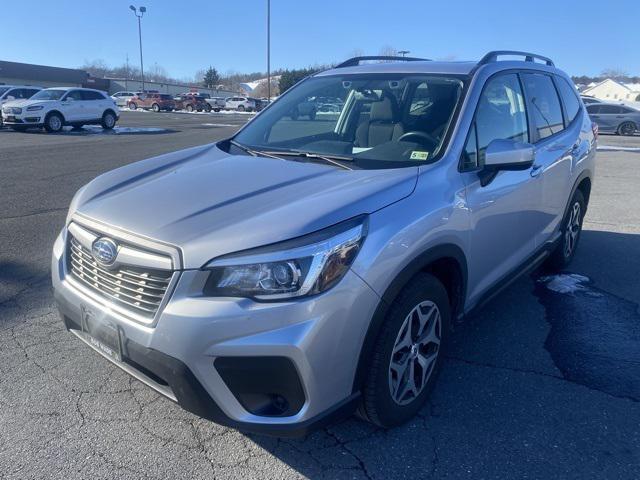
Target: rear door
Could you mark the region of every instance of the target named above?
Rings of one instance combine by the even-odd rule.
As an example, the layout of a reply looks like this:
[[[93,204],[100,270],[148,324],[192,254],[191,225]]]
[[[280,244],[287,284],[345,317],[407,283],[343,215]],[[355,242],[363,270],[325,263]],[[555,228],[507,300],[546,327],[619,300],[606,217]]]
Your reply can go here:
[[[489,288],[518,267],[534,253],[536,248],[536,238],[542,228],[540,207],[541,201],[541,189],[539,180],[531,175],[531,169],[516,171],[501,171],[482,180],[479,171],[484,163],[484,154],[489,143],[496,139],[508,139],[528,143],[530,139],[525,100],[518,73],[498,73],[489,79],[483,89],[475,114],[475,118],[468,135],[461,165],[467,189],[466,196],[471,218],[469,268],[469,301],[474,302]]]
[[[619,124],[622,123],[623,117],[623,107],[615,105],[601,104],[598,115],[598,121],[596,122],[601,130],[605,130],[611,132],[616,132]]]
[[[95,91],[85,90],[82,91],[83,97],[83,102],[85,107],[84,112],[87,120],[93,120],[100,119],[102,115],[106,109],[106,100],[102,94]]]
[[[588,151],[588,146],[580,144],[580,135],[581,125],[577,119],[577,115],[581,110],[576,97],[570,105],[572,92],[567,92],[567,113],[563,108],[556,85],[561,85],[564,91],[566,86],[556,83],[565,80],[545,73],[522,73],[523,82],[529,110],[533,121],[531,138],[535,148],[535,160],[532,175],[540,179],[542,191],[540,218],[544,225],[538,236],[538,246],[551,239],[563,217],[571,187],[573,156],[574,152],[578,155],[579,151]]]

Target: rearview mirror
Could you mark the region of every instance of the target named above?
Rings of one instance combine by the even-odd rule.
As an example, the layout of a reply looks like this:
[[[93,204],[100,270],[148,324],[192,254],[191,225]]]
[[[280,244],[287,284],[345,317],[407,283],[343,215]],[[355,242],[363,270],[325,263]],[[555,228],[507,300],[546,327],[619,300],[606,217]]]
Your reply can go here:
[[[531,144],[507,139],[495,139],[489,143],[486,149],[484,161],[484,168],[488,170],[525,170],[532,166],[534,159],[534,149]]]

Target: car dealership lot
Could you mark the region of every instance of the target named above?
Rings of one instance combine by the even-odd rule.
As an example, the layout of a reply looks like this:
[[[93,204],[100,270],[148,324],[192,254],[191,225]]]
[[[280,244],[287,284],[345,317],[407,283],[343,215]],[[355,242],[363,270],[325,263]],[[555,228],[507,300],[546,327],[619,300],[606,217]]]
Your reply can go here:
[[[118,370],[67,333],[55,313],[49,287],[50,250],[74,191],[100,173],[143,158],[224,138],[245,122],[249,115],[124,112],[118,126],[130,129],[116,134],[87,131],[49,135],[40,132],[18,133],[0,129],[0,333],[0,478],[265,478],[583,478],[637,478],[640,474],[640,314],[640,282],[636,279],[640,266],[640,152],[626,150],[600,151],[590,207],[576,260],[568,273],[582,275],[543,279],[538,275],[523,277],[457,329],[433,398],[417,420],[387,433],[352,418],[302,439],[279,439],[243,434],[196,418]],[[640,149],[640,137],[600,136],[600,145]]]

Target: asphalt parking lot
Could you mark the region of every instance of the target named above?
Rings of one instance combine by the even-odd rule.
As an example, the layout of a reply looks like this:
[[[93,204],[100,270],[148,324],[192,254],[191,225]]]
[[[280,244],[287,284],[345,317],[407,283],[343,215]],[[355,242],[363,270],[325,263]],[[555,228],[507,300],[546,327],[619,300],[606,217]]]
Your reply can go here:
[[[631,479],[640,477],[640,230],[640,137],[601,136],[598,160],[598,169],[578,254],[566,276],[547,278],[538,273],[520,279],[462,325],[458,325],[433,397],[417,419],[400,428],[385,432],[353,418],[300,439],[281,439],[242,434],[193,416],[117,369],[66,332],[54,309],[49,280],[50,251],[74,191],[100,173],[151,156],[224,138],[245,122],[247,115],[225,114],[198,115],[125,112],[115,135],[92,130],[51,135],[0,130],[0,429],[0,479],[312,478],[345,479],[438,478]]]

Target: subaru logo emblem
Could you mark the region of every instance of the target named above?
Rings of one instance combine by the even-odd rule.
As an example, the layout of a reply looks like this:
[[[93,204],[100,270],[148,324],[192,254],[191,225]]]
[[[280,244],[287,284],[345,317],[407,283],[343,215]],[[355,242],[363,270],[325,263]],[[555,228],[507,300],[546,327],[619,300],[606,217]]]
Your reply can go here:
[[[91,253],[94,259],[100,264],[104,266],[110,266],[116,261],[118,246],[114,241],[106,237],[102,237],[93,242]]]

